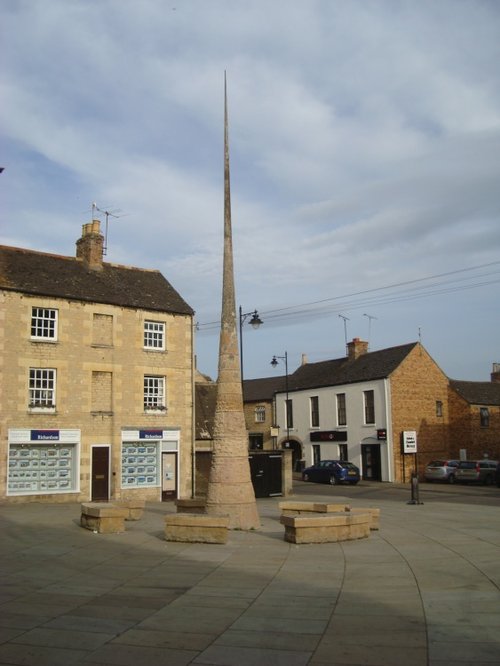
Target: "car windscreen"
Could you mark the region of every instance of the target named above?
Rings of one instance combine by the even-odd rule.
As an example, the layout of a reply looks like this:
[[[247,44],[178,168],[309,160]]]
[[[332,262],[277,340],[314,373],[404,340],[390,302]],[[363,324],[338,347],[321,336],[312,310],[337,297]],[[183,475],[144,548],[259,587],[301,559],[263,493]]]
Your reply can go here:
[[[459,463],[459,468],[464,469],[475,469],[476,467],[476,463],[472,461],[470,462],[463,461]]]

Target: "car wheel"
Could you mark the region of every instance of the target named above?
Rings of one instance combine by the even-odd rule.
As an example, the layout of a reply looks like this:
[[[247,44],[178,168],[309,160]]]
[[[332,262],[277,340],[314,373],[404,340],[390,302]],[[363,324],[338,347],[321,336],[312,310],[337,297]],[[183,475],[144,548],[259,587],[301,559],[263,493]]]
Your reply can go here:
[[[337,484],[337,480],[335,476],[333,475],[332,474],[329,478],[329,481],[330,485],[335,485]]]
[[[303,481],[307,482],[308,480],[309,482],[309,475],[307,474],[303,474]]]
[[[455,476],[453,474],[449,474],[451,475],[448,478],[448,482],[451,484],[455,483]]]

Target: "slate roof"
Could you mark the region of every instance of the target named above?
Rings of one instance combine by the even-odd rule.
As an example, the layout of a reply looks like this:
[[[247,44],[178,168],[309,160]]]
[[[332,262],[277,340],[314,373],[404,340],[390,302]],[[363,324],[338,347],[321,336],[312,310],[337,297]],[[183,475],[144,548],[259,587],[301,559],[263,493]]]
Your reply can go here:
[[[0,246],[0,288],[27,294],[106,304],[186,315],[194,315],[193,310],[158,270],[147,270],[103,262],[103,270],[94,270],[89,268],[79,259],[19,248]]]
[[[450,386],[453,389],[470,404],[483,405],[500,405],[500,383],[496,382],[479,382],[455,380],[450,380]]]
[[[317,388],[355,383],[386,378],[392,373],[418,344],[417,342],[407,344],[363,354],[354,360],[350,360],[346,357],[314,363],[308,363],[299,367],[289,378],[289,391]]]
[[[286,376],[272,376],[274,377],[252,379],[243,381],[243,402],[272,401],[273,397],[276,392],[285,390],[286,380]]]

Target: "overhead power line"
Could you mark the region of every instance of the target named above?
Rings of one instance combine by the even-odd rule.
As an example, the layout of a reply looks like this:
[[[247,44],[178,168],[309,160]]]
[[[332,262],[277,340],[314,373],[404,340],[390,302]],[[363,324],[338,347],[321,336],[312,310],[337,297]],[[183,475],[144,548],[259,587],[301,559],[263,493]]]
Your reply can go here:
[[[281,325],[306,318],[320,318],[345,311],[397,303],[436,296],[483,287],[500,282],[500,269],[486,271],[473,275],[467,275],[474,271],[491,268],[500,265],[500,261],[495,261],[468,268],[464,268],[420,278],[400,282],[309,302],[266,310],[259,310],[260,314],[267,324]],[[220,325],[220,320],[198,324],[199,331],[203,332],[218,329]]]

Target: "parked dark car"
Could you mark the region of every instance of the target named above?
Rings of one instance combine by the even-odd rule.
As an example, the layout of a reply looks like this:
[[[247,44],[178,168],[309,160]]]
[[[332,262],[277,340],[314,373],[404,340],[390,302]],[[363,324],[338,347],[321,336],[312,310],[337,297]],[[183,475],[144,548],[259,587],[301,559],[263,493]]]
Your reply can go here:
[[[496,484],[500,489],[500,463],[498,463],[496,470]]]
[[[427,464],[424,474],[425,481],[439,481],[451,483],[455,482],[455,471],[460,461],[458,460],[434,460]]]
[[[360,469],[350,462],[335,460],[324,460],[312,466],[305,468],[302,473],[302,480],[320,483],[329,483],[333,485],[341,483],[348,483],[353,485],[358,483],[360,479]]]
[[[465,461],[461,461],[455,471],[455,480],[459,483],[481,483],[485,485],[492,485],[495,481],[498,461],[483,459],[484,460]]]

